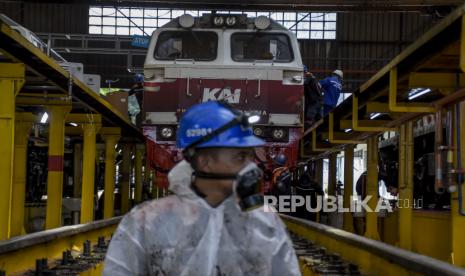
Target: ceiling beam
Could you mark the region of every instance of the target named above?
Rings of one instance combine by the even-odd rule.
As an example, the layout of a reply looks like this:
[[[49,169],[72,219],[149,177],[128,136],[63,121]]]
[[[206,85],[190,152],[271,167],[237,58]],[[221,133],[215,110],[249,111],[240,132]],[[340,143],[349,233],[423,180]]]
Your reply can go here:
[[[464,3],[460,0],[379,0],[375,1],[369,0],[294,0],[290,1],[282,0],[234,0],[230,1],[226,0],[174,0],[170,1],[160,0],[72,0],[63,2],[62,0],[44,0],[40,3],[56,3],[81,4],[121,6],[141,6],[165,8],[206,9],[246,10],[289,11],[303,11],[307,12],[312,11],[406,11],[422,11],[426,8],[436,7],[457,6]],[[33,0],[14,1],[6,2],[38,2]]]

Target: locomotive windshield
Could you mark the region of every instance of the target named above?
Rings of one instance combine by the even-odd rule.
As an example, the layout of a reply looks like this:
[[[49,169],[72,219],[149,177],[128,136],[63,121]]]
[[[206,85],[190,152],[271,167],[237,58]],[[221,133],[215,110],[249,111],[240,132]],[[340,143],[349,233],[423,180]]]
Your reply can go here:
[[[275,62],[291,62],[293,59],[293,54],[288,35],[277,33],[234,33],[231,38],[231,46],[232,60],[240,62],[250,62],[256,60],[267,60]]]
[[[190,59],[200,61],[210,61],[216,59],[217,53],[218,37],[216,33],[212,32],[188,31],[165,31],[160,34],[158,38],[155,50],[154,57],[159,60]]]

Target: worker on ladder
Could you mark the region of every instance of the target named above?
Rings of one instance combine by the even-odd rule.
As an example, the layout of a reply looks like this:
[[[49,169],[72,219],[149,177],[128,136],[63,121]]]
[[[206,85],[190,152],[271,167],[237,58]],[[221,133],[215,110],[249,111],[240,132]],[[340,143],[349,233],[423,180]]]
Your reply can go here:
[[[305,107],[305,127],[310,127],[316,121],[321,120],[321,115],[323,99],[323,89],[322,87],[313,74],[309,71],[308,67],[304,65],[303,69],[304,71],[304,85]]]

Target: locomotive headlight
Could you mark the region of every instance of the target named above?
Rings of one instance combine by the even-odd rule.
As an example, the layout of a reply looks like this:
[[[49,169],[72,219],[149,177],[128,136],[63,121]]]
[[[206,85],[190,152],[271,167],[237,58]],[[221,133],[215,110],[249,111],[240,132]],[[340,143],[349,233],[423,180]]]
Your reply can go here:
[[[303,81],[303,77],[301,76],[293,76],[292,79],[293,82],[300,83]]]
[[[253,115],[249,117],[248,118],[248,123],[251,124],[257,123],[260,119],[260,116],[258,115]]]
[[[271,22],[269,18],[265,16],[257,16],[259,17],[255,18],[254,23],[255,27],[260,30],[264,30],[268,28],[271,24]]]
[[[214,25],[218,27],[223,25],[224,23],[224,18],[222,17],[214,17],[213,21]]]
[[[283,139],[285,136],[285,130],[280,128],[275,128],[277,129],[273,129],[272,133],[272,137],[275,139]]]
[[[164,127],[163,129],[162,127],[161,133],[160,133],[163,138],[171,138],[173,136],[174,132],[172,128],[168,127]]]
[[[262,128],[258,127],[257,127],[253,129],[253,132],[255,136],[259,136],[260,137],[264,135],[264,130]]]
[[[236,23],[236,17],[232,16],[233,17],[227,17],[226,20],[226,25],[232,27],[230,26],[234,26]]]
[[[188,14],[183,14],[185,15],[180,16],[178,20],[181,27],[186,28],[190,28],[194,25],[195,21],[194,17],[193,16]]]

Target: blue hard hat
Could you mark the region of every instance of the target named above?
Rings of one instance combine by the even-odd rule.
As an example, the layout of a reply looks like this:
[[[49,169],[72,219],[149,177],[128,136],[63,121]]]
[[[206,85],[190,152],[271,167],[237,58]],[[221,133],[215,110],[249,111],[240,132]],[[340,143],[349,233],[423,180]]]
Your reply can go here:
[[[177,147],[182,149],[191,148],[229,147],[236,148],[262,146],[266,143],[254,135],[251,127],[243,124],[244,115],[224,104],[216,101],[207,102],[195,105],[188,109],[181,119],[177,134]]]
[[[283,154],[278,154],[273,160],[275,164],[280,165],[278,166],[283,166],[285,165],[287,161],[287,157]]]
[[[309,71],[307,66],[305,65],[303,65],[303,69],[304,73],[307,73]]]
[[[135,74],[134,77],[134,82],[139,83],[144,82],[144,76],[141,74]]]

